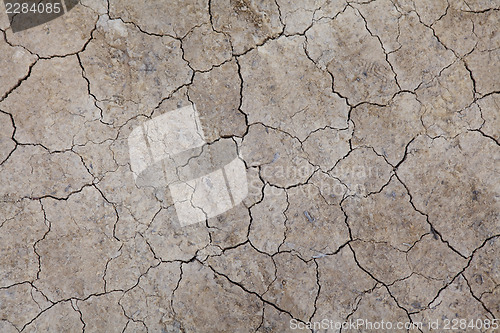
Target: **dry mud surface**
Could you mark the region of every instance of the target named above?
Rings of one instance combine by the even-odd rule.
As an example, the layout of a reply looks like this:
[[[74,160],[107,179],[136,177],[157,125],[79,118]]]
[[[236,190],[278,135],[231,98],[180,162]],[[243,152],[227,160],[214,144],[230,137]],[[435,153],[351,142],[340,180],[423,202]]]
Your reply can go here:
[[[459,332],[494,332],[500,313],[500,2],[496,0],[386,0],[364,1],[322,0],[199,0],[175,1],[81,0],[80,4],[61,18],[14,34],[5,15],[0,22],[0,332],[383,332],[444,332],[446,321]],[[247,178],[248,192],[233,208],[195,223],[181,224],[178,207],[165,182],[139,182],[135,175],[129,139],[136,129],[170,111],[195,104],[207,146],[214,148],[209,161],[225,161],[229,150],[241,158]],[[338,324],[357,320],[393,323],[392,329],[344,326]],[[201,150],[183,159],[196,169]]]

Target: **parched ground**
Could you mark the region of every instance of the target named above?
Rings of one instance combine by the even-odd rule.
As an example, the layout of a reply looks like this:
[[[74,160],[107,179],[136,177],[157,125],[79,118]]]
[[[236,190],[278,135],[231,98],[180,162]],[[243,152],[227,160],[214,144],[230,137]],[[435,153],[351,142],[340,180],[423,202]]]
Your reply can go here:
[[[199,0],[177,1],[81,0],[81,4],[55,21],[13,34],[6,15],[0,15],[0,328],[0,332],[267,332],[339,332],[338,324],[351,321],[390,322],[393,329],[344,326],[341,332],[445,332],[446,320],[455,332],[499,332],[494,319],[500,319],[500,2],[496,0],[387,0],[365,1],[322,0]],[[134,181],[128,139],[133,130],[158,116],[191,104],[196,105],[208,145],[225,145],[239,154],[246,167],[249,195],[237,206],[204,222],[181,226],[169,191],[161,181],[144,184]]]

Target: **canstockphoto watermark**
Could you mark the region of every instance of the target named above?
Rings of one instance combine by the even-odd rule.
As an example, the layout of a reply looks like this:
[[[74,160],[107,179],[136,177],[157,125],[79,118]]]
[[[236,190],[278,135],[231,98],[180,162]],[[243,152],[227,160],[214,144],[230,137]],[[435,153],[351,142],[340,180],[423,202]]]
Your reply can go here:
[[[80,0],[4,0],[5,12],[8,16],[11,28],[14,33],[29,29],[48,22],[63,15],[68,12],[78,4]]]
[[[338,321],[327,319],[323,319],[318,321],[306,322],[302,322],[295,319],[290,319],[290,329],[306,330],[341,330],[375,330],[379,331],[400,330],[408,330],[417,329],[421,330],[424,325],[420,322],[396,322],[380,320],[381,321],[373,321],[366,319],[359,319],[344,321]]]
[[[224,213],[242,201],[248,195],[248,188],[246,170],[244,163],[238,154],[235,142],[229,139],[222,139],[211,144],[206,143],[205,138],[198,114],[194,105],[190,105],[156,117],[135,128],[131,133],[128,139],[131,167],[135,180],[138,185],[158,187],[168,187],[181,226],[193,224]]]

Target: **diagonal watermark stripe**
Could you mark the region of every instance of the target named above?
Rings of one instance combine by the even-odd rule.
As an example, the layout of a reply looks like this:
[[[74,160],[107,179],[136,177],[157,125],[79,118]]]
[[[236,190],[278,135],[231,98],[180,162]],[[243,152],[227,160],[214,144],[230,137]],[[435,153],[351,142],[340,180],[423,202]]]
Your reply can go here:
[[[187,226],[222,214],[241,202],[248,195],[248,188],[245,164],[238,154],[234,140],[222,139],[211,144],[206,143],[205,138],[198,114],[194,106],[190,105],[164,114],[156,117],[135,128],[129,136],[128,140],[131,169],[133,173],[135,182],[140,186],[151,186],[155,188],[168,187],[181,226]]]

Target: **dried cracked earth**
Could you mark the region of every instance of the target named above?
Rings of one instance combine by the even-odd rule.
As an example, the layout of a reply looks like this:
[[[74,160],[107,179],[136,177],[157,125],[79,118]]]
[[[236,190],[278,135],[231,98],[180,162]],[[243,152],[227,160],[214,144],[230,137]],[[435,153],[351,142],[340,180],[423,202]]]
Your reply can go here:
[[[324,0],[200,0],[176,1],[81,0],[80,4],[60,18],[28,30],[12,33],[7,17],[0,17],[0,292],[0,332],[363,332],[367,331],[442,332],[446,320],[467,320],[467,327],[458,326],[458,332],[493,332],[500,313],[500,2],[496,0],[386,0],[364,1]],[[127,140],[133,129],[160,115],[194,103],[209,146],[224,144],[244,161],[249,193],[243,201],[221,215],[181,227],[169,192],[161,183],[135,183]],[[390,329],[311,326],[325,319],[337,323],[359,321],[423,324]],[[438,319],[440,328],[428,326]]]

